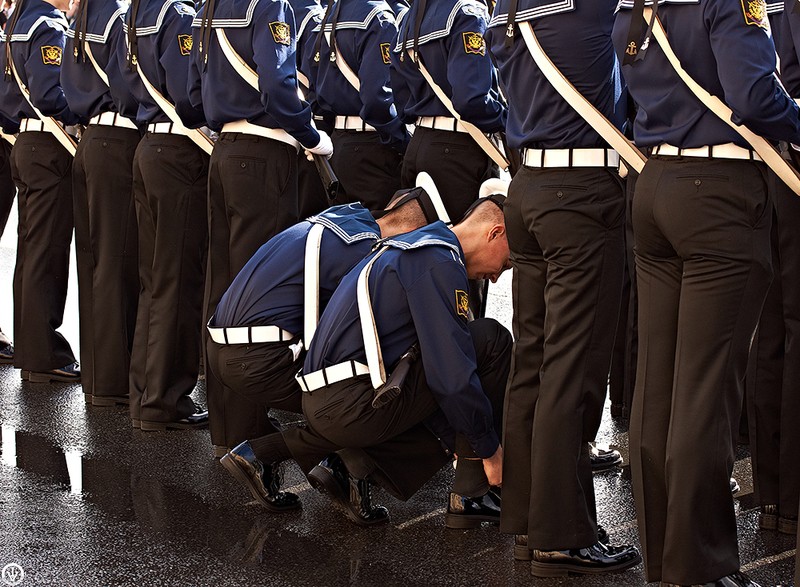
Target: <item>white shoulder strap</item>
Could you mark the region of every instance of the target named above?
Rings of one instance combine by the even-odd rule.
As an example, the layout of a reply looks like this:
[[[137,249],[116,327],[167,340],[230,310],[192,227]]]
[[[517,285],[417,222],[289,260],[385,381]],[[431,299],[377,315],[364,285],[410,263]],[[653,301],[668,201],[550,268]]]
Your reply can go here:
[[[357,300],[365,350],[372,385],[376,389],[386,382],[386,374],[380,345],[369,293],[369,276],[374,263],[390,247],[383,247],[367,264],[361,271],[358,277],[357,288]]]
[[[324,226],[320,224],[313,224],[306,238],[305,249],[304,280],[304,333],[303,337],[305,349],[310,347],[319,319],[319,290],[321,242],[324,230]]]
[[[344,59],[339,51],[335,51],[334,55],[336,64],[342,74],[348,82],[355,90],[360,92],[360,82],[358,77],[349,65]],[[330,47],[330,40],[331,32],[325,32],[325,37]]]
[[[478,145],[502,170],[508,170],[509,166],[509,162],[504,155],[492,141],[479,129],[475,125],[463,120],[459,114],[455,109],[452,102],[439,85],[436,84],[429,72],[420,59],[415,60],[413,51],[409,48],[408,53],[418,66],[420,71],[428,84],[438,98],[457,121],[463,126]]]
[[[618,128],[614,125],[578,91],[549,58],[539,43],[529,21],[518,22],[521,33],[530,53],[536,64],[548,80],[569,105],[573,107],[584,119],[622,158],[630,167],[640,173],[647,160],[646,156],[631,142],[626,138]]]
[[[107,74],[105,72],[99,65],[93,55],[92,50],[90,46],[90,42],[87,41],[85,44],[85,51],[97,74],[108,88],[110,85]],[[75,43],[78,43],[79,41],[76,36],[74,40]]]
[[[134,65],[141,80],[148,93],[153,99],[157,105],[167,116],[175,127],[179,129],[202,150],[210,155],[213,147],[213,142],[207,135],[196,129],[189,129],[184,126],[177,113],[173,104],[169,102],[149,80],[134,60]]]
[[[753,148],[763,160],[796,194],[800,196],[800,176],[796,170],[785,161],[771,143],[744,126],[735,124],[732,120],[733,112],[721,99],[712,95],[695,81],[682,67],[680,61],[672,49],[660,20],[657,16],[654,21],[652,33],[671,65],[691,91],[698,97],[703,104],[729,126],[738,132]],[[645,7],[644,18],[649,22],[651,18],[652,8]]]
[[[13,59],[9,59],[9,64],[18,85],[22,94],[37,116],[42,122],[45,129],[52,134],[56,139],[67,151],[70,155],[74,157],[77,145],[70,135],[66,131],[53,117],[43,115],[41,111],[33,105],[28,88],[24,84],[15,66]]]

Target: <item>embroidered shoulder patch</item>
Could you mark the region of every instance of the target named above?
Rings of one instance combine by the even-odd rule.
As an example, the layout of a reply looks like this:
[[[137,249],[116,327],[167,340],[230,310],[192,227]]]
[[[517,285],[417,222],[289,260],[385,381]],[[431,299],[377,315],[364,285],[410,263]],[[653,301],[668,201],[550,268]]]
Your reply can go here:
[[[62,61],[62,48],[57,46],[42,46],[41,48],[43,64],[48,65],[60,66]]]
[[[469,298],[467,292],[463,290],[455,290],[456,311],[458,315],[468,318],[469,308]]]
[[[741,0],[741,3],[744,15],[745,23],[748,25],[754,25],[765,29],[769,29],[769,23],[767,13],[766,0]]]
[[[388,65],[390,62],[390,43],[381,43],[380,46],[381,55],[384,63]]]
[[[279,44],[290,45],[291,35],[288,23],[276,21],[269,24],[274,41]]]
[[[191,52],[193,44],[192,36],[185,34],[179,34],[178,37],[178,41],[180,53],[183,56],[188,56]]]
[[[463,32],[462,34],[465,52],[468,54],[485,55],[486,51],[485,41],[482,35],[476,32]]]

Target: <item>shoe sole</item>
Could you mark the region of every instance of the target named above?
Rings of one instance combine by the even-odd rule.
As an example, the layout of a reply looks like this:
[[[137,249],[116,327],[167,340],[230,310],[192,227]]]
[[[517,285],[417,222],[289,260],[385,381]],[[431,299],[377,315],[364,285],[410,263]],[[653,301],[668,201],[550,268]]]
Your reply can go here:
[[[220,462],[225,468],[237,481],[245,486],[249,491],[253,498],[268,511],[276,513],[295,510],[301,508],[301,502],[298,501],[296,506],[285,508],[278,508],[273,505],[264,499],[252,482],[249,476],[244,472],[230,455],[231,454],[227,454],[220,459]]]
[[[496,517],[488,516],[470,516],[452,513],[445,513],[445,526],[450,529],[471,529],[480,527],[482,523],[498,524],[500,520]]]
[[[92,397],[91,404],[95,407],[113,407],[119,405],[129,405],[129,398],[126,396],[103,396],[93,395]]]
[[[141,420],[139,419],[131,418],[132,426],[135,429],[141,429]]]
[[[513,559],[521,561],[528,561],[532,560],[532,553],[531,549],[526,546],[514,545],[513,550]]]
[[[612,463],[605,465],[595,467],[594,465],[592,468],[593,473],[603,472],[616,469],[622,467],[624,462],[622,458]]]
[[[25,381],[29,381],[30,377],[30,371],[28,370],[21,370],[20,374],[21,378],[21,380]]]
[[[531,574],[536,577],[546,578],[551,577],[565,577],[571,574],[576,575],[593,575],[617,572],[630,568],[639,564],[642,560],[641,555],[623,563],[602,568],[585,567],[578,565],[542,563],[535,561],[531,561]]]
[[[389,515],[385,518],[373,521],[367,521],[356,514],[349,508],[349,495],[345,496],[341,488],[327,469],[323,467],[315,466],[309,473],[307,477],[311,486],[321,493],[328,495],[335,507],[345,514],[348,519],[357,525],[363,527],[375,526],[388,523],[390,519]]]
[[[199,429],[208,427],[208,421],[196,424],[173,422],[160,422],[140,420],[140,430],[148,431],[186,430]]]
[[[66,382],[75,383],[80,383],[80,377],[69,376],[65,376],[54,374],[35,372],[30,371],[28,381],[32,383]]]
[[[13,357],[4,357],[0,356],[0,364],[12,364],[13,362]]]

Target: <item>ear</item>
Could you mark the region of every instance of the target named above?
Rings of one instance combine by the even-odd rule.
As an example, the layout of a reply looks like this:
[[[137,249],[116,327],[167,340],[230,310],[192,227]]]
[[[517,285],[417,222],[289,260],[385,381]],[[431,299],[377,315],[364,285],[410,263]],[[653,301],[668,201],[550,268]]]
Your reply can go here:
[[[494,240],[494,239],[503,235],[505,231],[504,227],[500,224],[496,224],[490,229],[489,236],[489,240]]]

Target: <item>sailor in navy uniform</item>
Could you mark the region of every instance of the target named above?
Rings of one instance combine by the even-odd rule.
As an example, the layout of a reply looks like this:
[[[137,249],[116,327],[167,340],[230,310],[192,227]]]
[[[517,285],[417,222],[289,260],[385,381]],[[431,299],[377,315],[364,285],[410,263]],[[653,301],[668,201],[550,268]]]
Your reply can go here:
[[[22,97],[13,73],[6,61],[2,109],[7,117],[20,124],[20,133],[12,151],[12,174],[18,189],[18,233],[17,256],[14,280],[14,330],[16,342],[14,365],[23,370],[23,377],[36,381],[80,381],[80,372],[69,344],[56,329],[61,325],[66,300],[70,246],[73,223],[71,177],[72,156],[45,127],[27,100]],[[16,71],[30,93],[29,98],[44,116],[51,116],[64,125],[75,125],[79,119],[68,107],[59,80],[67,22],[62,12],[68,8],[65,1],[22,0],[7,26],[7,41]]]
[[[379,210],[385,206],[391,194],[399,189],[402,157],[410,137],[406,128],[397,113],[390,84],[390,49],[397,35],[394,12],[385,0],[338,0],[329,5],[324,25],[315,29],[317,39],[309,70],[314,80],[316,99],[321,109],[335,115],[335,130],[332,135],[335,150],[330,162],[339,179],[340,191],[336,202],[362,202],[368,209]],[[345,76],[343,68],[349,68],[357,77],[357,89]]]
[[[423,189],[401,191],[392,199],[389,210],[377,220],[360,204],[335,206],[278,234],[262,246],[238,274],[220,301],[208,327],[209,378],[226,391],[226,400],[233,402],[243,400],[263,411],[273,408],[301,414],[301,390],[294,378],[300,369],[320,312],[324,309],[342,277],[371,251],[377,240],[413,230],[437,219],[435,211]],[[248,437],[232,429],[229,436],[236,445]],[[334,454],[330,459],[330,465],[340,471],[344,465]],[[269,420],[259,436],[278,431]],[[275,506],[288,500],[298,505],[296,498],[282,498]],[[346,469],[341,478],[347,480]]]
[[[321,317],[298,380],[303,391],[302,405],[309,429],[293,429],[241,444],[224,457],[224,465],[255,495],[269,496],[258,474],[263,466],[273,467],[283,459],[294,458],[313,484],[344,500],[335,480],[336,471],[316,464],[329,453],[343,448],[360,449],[368,456],[361,469],[348,466],[358,485],[375,482],[400,499],[407,500],[447,461],[449,451],[455,450],[460,460],[446,518],[452,527],[472,527],[499,517],[499,496],[488,486],[502,483],[502,449],[499,443],[500,413],[510,357],[511,337],[495,320],[468,321],[467,275],[495,280],[508,266],[508,251],[500,202],[484,200],[452,231],[440,222],[381,242],[382,247],[354,267],[342,280]],[[398,397],[378,408],[373,407],[374,392],[384,366],[387,374],[416,342],[421,358],[412,365]],[[363,526],[387,520],[387,512],[369,508],[347,508],[348,516]],[[368,333],[373,333],[368,352]]]
[[[457,223],[475,199],[479,187],[485,179],[498,176],[497,167],[456,121],[434,93],[407,52],[419,50],[420,58],[434,80],[451,100],[455,109],[464,120],[473,124],[486,134],[505,130],[507,111],[499,98],[497,76],[483,37],[489,18],[487,5],[479,0],[442,0],[428,3],[421,0],[399,16],[397,23],[399,31],[391,58],[397,73],[392,79],[396,104],[405,123],[417,125],[403,160],[402,185],[413,185],[418,173],[424,171],[429,173],[439,189],[451,219]],[[418,25],[420,10],[423,17]]]
[[[212,315],[219,300],[233,279],[260,246],[276,234],[296,222],[298,197],[297,155],[301,147],[315,155],[329,156],[333,149],[329,136],[314,127],[311,106],[298,96],[295,23],[293,10],[286,0],[215,0],[204,5],[194,22],[193,33],[195,46],[190,67],[189,94],[195,107],[204,109],[210,128],[221,133],[212,153],[208,186],[210,239],[205,304],[208,316]],[[209,381],[207,390],[212,442],[218,457],[231,445],[230,434],[252,435],[263,427],[265,414],[239,402],[240,410],[232,411],[223,406],[234,405],[224,399],[224,391]],[[220,45],[218,30],[224,33],[232,48],[258,76],[259,91],[255,90],[233,66]]]
[[[77,148],[73,166],[73,188],[79,304],[82,385],[87,403],[102,406],[128,403],[128,378],[139,288],[137,258],[137,226],[132,190],[132,164],[135,150],[141,136],[135,122],[138,104],[128,90],[117,62],[116,44],[123,42],[123,16],[128,6],[114,0],[83,0],[68,31],[61,73],[61,85],[71,109],[87,127]]]
[[[800,237],[795,229],[800,219],[800,200],[785,183],[770,172],[769,185],[775,205],[772,238],[772,259],[774,276],[767,295],[750,355],[746,385],[749,432],[755,497],[760,506],[759,527],[794,535],[797,529],[798,501],[800,497],[800,469],[797,465],[797,447],[800,443],[800,394],[796,393],[796,383],[800,377],[800,281],[793,262],[800,251]],[[782,2],[768,5],[772,35],[779,58],[781,80],[789,95],[800,97],[800,63],[796,47],[800,47],[800,14],[794,12],[795,2],[788,2],[785,10]]]
[[[622,66],[629,90],[640,108],[633,127],[636,144],[651,149],[651,157],[638,179],[632,206],[639,299],[639,360],[631,420],[631,470],[647,580],[676,584],[755,585],[739,571],[736,519],[729,483],[735,457],[732,441],[738,429],[748,351],[771,277],[770,238],[772,207],[768,194],[767,169],[737,132],[706,107],[679,79],[659,45],[652,41],[641,59],[642,39],[631,31],[632,1],[621,1],[613,34],[619,58],[633,62]],[[764,1],[730,2],[726,0],[664,1],[657,14],[684,69],[707,91],[723,98],[733,113],[733,120],[772,141],[800,142],[800,110],[774,77],[776,62]]]
[[[144,86],[138,70],[173,106],[186,126],[201,126],[204,121],[202,109],[189,103],[187,88],[190,55],[192,51],[191,23],[195,15],[193,6],[180,0],[134,0],[126,16],[125,37],[117,46],[119,67],[138,102],[137,125],[148,130],[136,149],[133,166],[133,186],[138,225],[140,291],[130,371],[130,413],[133,425],[149,431],[200,427],[207,424],[207,414],[199,410],[189,396],[196,385],[200,361],[204,272],[207,246],[207,199],[208,157],[158,105]]]
[[[515,555],[531,562],[531,570],[535,577],[623,570],[642,561],[634,546],[610,547],[599,540],[589,446],[599,430],[621,297],[624,260],[624,189],[617,170],[619,157],[573,107],[560,96],[534,62],[518,29],[521,22],[531,24],[550,58],[595,107],[618,127],[623,124],[624,91],[611,37],[616,0],[582,0],[568,6],[540,0],[499,1],[486,36],[510,104],[507,132],[510,147],[523,149],[523,166],[511,182],[505,212],[514,273],[513,283],[515,350],[505,409],[503,531],[520,535]]]

